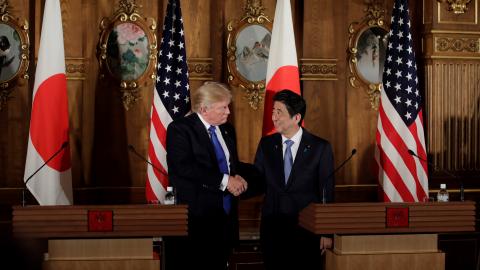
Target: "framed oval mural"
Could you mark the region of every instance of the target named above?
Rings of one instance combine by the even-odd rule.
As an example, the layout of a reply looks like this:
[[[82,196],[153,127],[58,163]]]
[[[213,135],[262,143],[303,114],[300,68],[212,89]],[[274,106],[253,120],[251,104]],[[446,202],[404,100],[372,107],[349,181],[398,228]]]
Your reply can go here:
[[[112,18],[103,18],[100,25],[101,33],[97,53],[101,69],[101,77],[109,76],[119,83],[122,101],[126,111],[133,105],[140,96],[138,87],[147,80],[155,81],[155,65],[156,61],[157,45],[155,32],[156,28],[156,23],[154,19],[143,19],[138,12],[138,5],[131,1],[124,0],[120,0],[119,5],[120,7]]]
[[[120,80],[129,81],[138,80],[145,72],[149,63],[149,48],[148,39],[143,29],[136,24],[128,22],[124,23],[121,23],[114,26],[108,37],[107,44],[107,66],[113,76]]]
[[[8,1],[0,4],[0,14],[1,18],[0,23],[0,111],[5,106],[19,79],[23,79],[28,80],[29,54],[29,26],[27,21],[14,18],[9,13]]]
[[[262,92],[264,91],[271,36],[272,26],[272,22],[263,12],[264,9],[258,1],[248,1],[245,8],[246,12],[243,18],[239,21],[230,21],[227,27],[228,32],[227,43],[227,55],[228,81],[230,85],[239,86],[246,91],[245,97],[248,101],[250,106],[255,110],[258,109],[259,102],[262,100]]]
[[[359,22],[354,22],[349,25],[349,67],[350,75],[349,80],[351,85],[355,88],[361,87],[365,88],[370,101],[370,104],[373,109],[378,109],[382,80],[386,51],[388,40],[388,27],[384,20],[384,15],[385,11],[377,4],[371,2],[366,9],[366,16]]]

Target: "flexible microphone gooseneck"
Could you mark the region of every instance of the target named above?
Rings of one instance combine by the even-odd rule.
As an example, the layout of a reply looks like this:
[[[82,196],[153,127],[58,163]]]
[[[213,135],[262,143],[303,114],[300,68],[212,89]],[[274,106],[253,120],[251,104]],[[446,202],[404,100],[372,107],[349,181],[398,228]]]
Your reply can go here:
[[[70,144],[68,143],[70,142],[67,141],[63,142],[60,148],[52,155],[34,172],[25,180],[24,181],[24,186],[22,190],[22,207],[25,207],[25,202],[26,204],[25,197],[25,190],[27,189],[27,185],[30,180],[45,166],[54,158],[64,149]]]
[[[327,178],[330,178],[332,176],[348,162],[357,152],[356,148],[352,149],[350,156],[341,163],[333,172],[329,174]]]
[[[336,172],[344,166],[357,152],[357,149],[353,148],[355,149],[352,149],[350,156],[346,159],[335,169],[330,173],[326,179],[328,179],[334,175],[336,174]],[[325,187],[323,187],[322,192],[322,203],[325,204],[326,204],[326,192]]]
[[[443,172],[448,175],[455,179],[459,179],[458,176],[452,173],[447,170],[440,170],[440,168],[436,165],[429,161],[417,155],[413,150],[409,149],[408,148],[408,153],[413,156],[433,167],[435,170]],[[462,182],[460,178],[460,200],[463,201],[464,201],[464,189],[463,180]]]
[[[164,176],[168,177],[168,174],[163,170],[159,168],[145,158],[139,153],[138,153],[134,147],[134,146],[129,144],[128,146],[128,150],[133,153],[140,159],[150,165],[157,171],[159,172]]]

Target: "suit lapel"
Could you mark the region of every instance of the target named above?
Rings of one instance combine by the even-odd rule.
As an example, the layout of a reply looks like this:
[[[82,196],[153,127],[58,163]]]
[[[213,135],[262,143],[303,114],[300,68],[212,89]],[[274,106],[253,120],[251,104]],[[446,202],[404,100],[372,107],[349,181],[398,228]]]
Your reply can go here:
[[[216,163],[217,162],[214,149],[209,135],[204,125],[197,114],[196,113],[191,115],[194,122],[195,123],[194,128],[197,134],[199,134],[199,141],[202,148],[204,146],[202,145],[206,145],[210,156],[212,160]]]
[[[281,136],[278,132],[273,139],[272,152],[274,168],[279,168],[273,170],[278,173],[277,174],[275,178],[277,182],[280,187],[284,187],[285,186],[285,182],[284,165],[283,155],[282,140]]]

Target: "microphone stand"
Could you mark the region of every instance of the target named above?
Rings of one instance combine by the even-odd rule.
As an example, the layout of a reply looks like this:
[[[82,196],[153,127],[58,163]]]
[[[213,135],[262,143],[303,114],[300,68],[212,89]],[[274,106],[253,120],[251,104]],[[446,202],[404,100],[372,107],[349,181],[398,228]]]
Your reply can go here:
[[[69,145],[68,141],[65,141],[57,151],[47,160],[34,172],[25,180],[24,181],[24,186],[22,190],[22,207],[25,207],[26,200],[25,199],[25,189],[28,188],[27,183],[45,166],[54,158],[65,148]]]
[[[357,153],[357,151],[354,147],[354,149],[352,149],[350,156],[346,159],[335,169],[330,173],[326,179],[328,179],[331,177],[340,169]],[[325,187],[323,187],[322,192],[322,204],[326,204],[326,192]]]
[[[449,176],[457,180],[459,179],[458,176],[452,173],[447,170],[440,170],[440,168],[431,162],[417,155],[413,150],[409,149],[408,148],[408,153],[413,156],[433,167],[436,170],[443,172]],[[463,181],[460,179],[460,201],[464,201],[464,188]]]
[[[128,149],[133,153],[139,158],[153,167],[156,171],[160,172],[163,176],[168,177],[168,174],[166,172],[159,168],[155,165],[142,156],[141,154],[137,152],[133,145],[128,145]]]

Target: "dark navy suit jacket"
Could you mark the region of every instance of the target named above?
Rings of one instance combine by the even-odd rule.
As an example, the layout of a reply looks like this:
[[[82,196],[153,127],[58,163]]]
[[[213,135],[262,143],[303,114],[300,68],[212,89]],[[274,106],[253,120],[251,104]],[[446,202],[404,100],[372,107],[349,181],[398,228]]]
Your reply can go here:
[[[174,186],[177,196],[177,203],[182,204],[188,204],[189,208],[189,218],[198,218],[213,219],[220,218],[223,214],[223,195],[229,191],[224,192],[220,190],[220,185],[224,175],[220,171],[212,144],[207,130],[197,114],[192,114],[174,121],[168,126],[166,147],[167,153],[167,160],[170,183]],[[236,147],[236,140],[234,128],[231,124],[227,123],[219,126],[221,132],[230,154],[230,175],[235,175],[237,171],[238,157]],[[230,217],[234,226],[231,229],[232,239],[237,239],[238,235],[237,198],[232,195],[232,204]],[[189,222],[189,231],[195,231],[195,228],[190,228],[196,224]],[[220,227],[217,232],[221,233],[222,229]]]
[[[298,217],[298,213],[309,204],[313,202],[317,203],[322,202],[323,192],[325,194],[327,202],[332,202],[334,198],[334,178],[331,174],[333,170],[333,155],[332,148],[329,142],[310,133],[304,129],[300,143],[288,181],[286,185],[284,179],[282,141],[281,135],[278,133],[262,138],[258,147],[255,159],[255,166],[262,176],[262,181],[261,188],[265,190],[265,195],[262,216],[273,216],[277,215]]]

